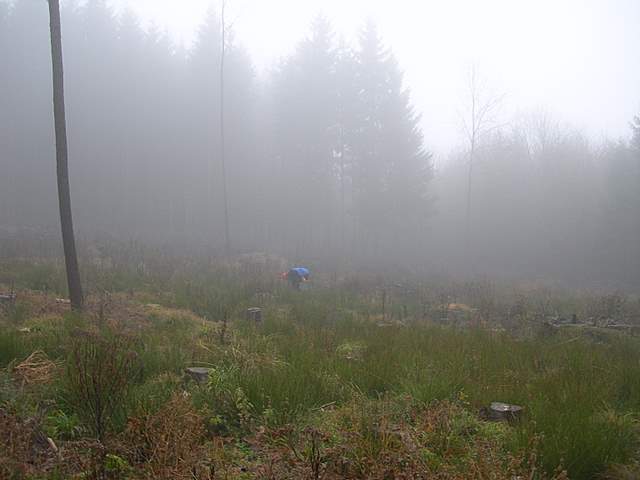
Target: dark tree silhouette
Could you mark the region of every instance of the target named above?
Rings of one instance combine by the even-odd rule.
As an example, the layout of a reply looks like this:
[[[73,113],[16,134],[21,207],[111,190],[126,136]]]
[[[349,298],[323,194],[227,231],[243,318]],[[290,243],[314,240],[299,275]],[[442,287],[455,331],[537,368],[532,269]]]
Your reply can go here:
[[[410,101],[410,92],[403,84],[403,74],[392,52],[385,47],[374,23],[368,21],[360,35],[356,81],[358,96],[357,119],[358,125],[354,130],[352,145],[355,157],[353,178],[355,210],[362,228],[360,243],[365,246],[373,237],[372,252],[377,258],[380,248],[398,249],[401,241],[419,238],[429,213],[428,185],[432,175],[431,155],[424,149],[423,135],[420,126],[420,116],[415,113]]]
[[[79,272],[73,227],[69,184],[67,150],[67,142],[64,95],[62,45],[59,0],[49,0],[50,31],[53,86],[53,97],[55,132],[57,176],[59,207],[68,286],[72,309],[81,310],[83,306],[83,296]]]

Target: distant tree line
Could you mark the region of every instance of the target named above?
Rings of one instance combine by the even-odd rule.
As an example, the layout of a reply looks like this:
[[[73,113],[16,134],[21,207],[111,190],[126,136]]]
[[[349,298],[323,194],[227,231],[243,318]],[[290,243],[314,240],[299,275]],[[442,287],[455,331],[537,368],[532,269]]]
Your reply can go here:
[[[599,284],[611,287],[640,284],[640,150],[637,127],[631,141],[608,141],[596,146],[577,130],[562,125],[545,112],[536,112],[515,118],[509,125],[494,132],[478,146],[473,184],[474,194],[470,233],[471,271],[497,273],[511,276],[520,274],[530,277],[581,280],[587,285]],[[467,152],[454,152],[446,167],[437,175],[434,187],[438,196],[439,215],[437,223],[444,233],[438,237],[437,250],[463,251],[464,247],[464,196],[460,194],[466,186]]]
[[[266,250],[309,261],[334,261],[334,265],[396,265],[434,271],[566,276],[581,279],[601,277],[620,282],[640,282],[640,121],[632,123],[632,138],[595,146],[578,133],[541,114],[519,119],[486,135],[474,147],[470,227],[465,224],[469,152],[455,152],[436,172],[398,63],[372,23],[365,23],[354,46],[338,40],[328,19],[318,15],[292,53],[264,75],[258,77],[248,55],[231,31],[226,34],[223,117],[220,110],[221,19],[210,11],[188,51],[174,45],[166,34],[152,27],[145,31],[130,11],[117,15],[101,0],[80,3],[69,1],[61,5],[71,181],[75,224],[81,235],[95,234],[177,246],[204,245],[221,251],[225,241],[220,148],[220,118],[225,118],[225,144],[230,232],[234,251]],[[18,0],[0,6],[0,227],[58,227],[51,98],[47,3]],[[464,255],[465,237],[469,237],[470,255]]]
[[[337,251],[377,255],[389,247],[423,234],[428,206],[427,189],[432,167],[400,70],[372,24],[365,25],[357,47],[338,46],[327,18],[317,17],[308,36],[268,79],[258,82],[247,53],[232,40],[226,46],[225,89],[226,152],[228,161],[230,228],[236,249],[271,249],[307,255]],[[221,244],[223,208],[220,155],[220,20],[213,11],[207,16],[190,51],[177,50],[162,31],[142,31],[136,18],[127,11],[117,18],[103,0],[80,4],[66,2],[62,9],[67,85],[70,155],[79,230],[102,230],[116,236]],[[7,77],[3,89],[3,156],[7,159],[2,191],[2,224],[53,224],[51,167],[47,160],[53,146],[50,122],[46,25],[46,10],[40,3],[19,1],[10,9],[3,3],[2,30],[10,41],[4,42],[1,53]]]

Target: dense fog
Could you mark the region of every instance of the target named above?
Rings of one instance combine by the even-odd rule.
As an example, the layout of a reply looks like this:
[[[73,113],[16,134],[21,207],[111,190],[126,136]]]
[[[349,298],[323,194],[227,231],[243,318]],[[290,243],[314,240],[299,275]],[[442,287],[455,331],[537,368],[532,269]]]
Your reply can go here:
[[[229,27],[221,76],[221,19],[214,10],[204,19],[193,46],[186,50],[176,47],[167,35],[156,29],[143,30],[132,13],[116,14],[101,0],[84,3],[63,2],[62,25],[71,191],[76,231],[83,244],[111,239],[223,254],[225,243],[224,181],[228,192],[229,239],[232,253],[264,251],[325,268],[401,268],[428,273],[557,279],[583,284],[640,285],[640,119],[629,118],[629,138],[595,141],[541,109],[498,122],[491,114],[504,99],[491,95],[470,71],[468,111],[462,112],[460,143],[434,165],[429,132],[421,130],[420,113],[414,108],[400,65],[374,23],[363,20],[358,41],[348,45],[333,28],[330,19],[318,14],[292,54],[258,77],[242,42]],[[0,2],[0,239],[59,231],[51,93],[51,65],[47,6],[45,1]],[[226,175],[222,175],[221,118],[224,123],[224,152]],[[224,78],[224,110],[221,114],[220,78]]]

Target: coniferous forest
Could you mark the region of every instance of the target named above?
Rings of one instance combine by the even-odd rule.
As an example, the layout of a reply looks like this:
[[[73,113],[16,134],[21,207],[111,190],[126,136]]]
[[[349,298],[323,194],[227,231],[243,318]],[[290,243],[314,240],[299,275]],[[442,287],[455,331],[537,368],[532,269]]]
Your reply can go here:
[[[267,251],[298,259],[313,259],[360,268],[381,265],[431,271],[560,278],[586,284],[637,285],[640,268],[640,190],[636,188],[640,167],[638,122],[631,117],[628,138],[594,141],[542,111],[522,113],[479,137],[471,186],[472,206],[467,210],[469,148],[464,140],[434,167],[429,131],[423,131],[400,66],[373,23],[363,22],[355,43],[347,44],[322,14],[315,18],[290,55],[258,75],[231,27],[226,39],[224,76],[220,75],[221,19],[215,10],[209,11],[189,49],[177,47],[167,35],[153,26],[143,31],[137,18],[126,10],[117,15],[103,0],[84,3],[64,2],[62,7],[71,183],[78,236],[92,240],[99,238],[222,252],[225,246],[224,204],[228,209],[230,243],[234,252]],[[0,226],[57,232],[56,191],[53,181],[49,48],[46,9],[36,2],[0,3],[0,56],[3,65],[0,118],[4,175],[0,176]],[[220,118],[225,121],[225,176],[221,171]],[[225,80],[223,117],[220,113],[220,78]],[[225,178],[229,194],[223,198]]]

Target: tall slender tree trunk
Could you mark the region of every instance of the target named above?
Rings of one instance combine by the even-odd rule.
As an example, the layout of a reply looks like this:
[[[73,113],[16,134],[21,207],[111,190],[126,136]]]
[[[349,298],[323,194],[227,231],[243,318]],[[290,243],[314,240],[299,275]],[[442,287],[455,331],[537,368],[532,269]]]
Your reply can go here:
[[[473,166],[475,158],[475,134],[471,140],[470,145],[469,160],[467,180],[466,205],[465,226],[465,253],[467,265],[470,265],[471,257],[471,238],[472,234],[471,227],[471,212],[472,204],[471,200],[472,190],[472,184]]]
[[[465,260],[469,271],[473,270],[474,257],[473,253],[474,237],[472,217],[472,188],[474,165],[481,140],[488,134],[500,126],[495,121],[495,116],[505,96],[493,96],[486,98],[478,77],[476,66],[472,64],[469,80],[470,109],[468,121],[463,118],[463,124],[469,144],[469,158],[467,182],[465,233]]]
[[[472,232],[471,229],[471,213],[472,203],[471,199],[472,189],[472,179],[478,130],[479,128],[477,111],[478,91],[475,65],[472,69],[470,83],[471,100],[470,125],[468,128],[469,142],[470,147],[469,154],[469,159],[467,185],[465,225],[465,261],[468,270],[472,266],[471,243]]]
[[[225,253],[229,255],[231,248],[229,225],[229,217],[227,184],[225,150],[225,105],[224,100],[225,92],[224,73],[226,46],[225,41],[226,41],[225,6],[225,0],[223,0],[221,8],[221,45],[220,68],[220,148],[221,164],[223,187],[224,219],[225,245]]]
[[[341,123],[340,128],[340,153],[339,151],[340,159],[340,180],[341,212],[340,216],[341,228],[341,246],[342,264],[344,267],[346,246],[345,245],[345,183],[344,144],[343,127]]]
[[[59,0],[48,0],[49,8],[53,87],[53,98],[55,131],[57,179],[60,218],[68,287],[72,309],[81,311],[83,307],[83,296],[78,265],[73,226],[71,207],[68,167],[67,141],[65,112],[61,31]]]

